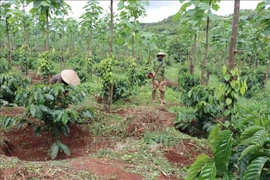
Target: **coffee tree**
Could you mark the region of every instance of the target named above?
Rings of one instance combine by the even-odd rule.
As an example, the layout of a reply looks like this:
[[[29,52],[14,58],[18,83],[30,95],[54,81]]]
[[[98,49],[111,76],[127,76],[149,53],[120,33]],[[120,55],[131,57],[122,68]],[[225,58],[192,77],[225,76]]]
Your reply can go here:
[[[85,96],[86,92],[84,88],[77,87],[69,85],[64,87],[62,84],[55,84],[53,85],[38,85],[34,86],[29,89],[25,89],[21,88],[18,92],[16,99],[17,104],[26,105],[23,119],[20,120],[20,124],[25,123],[33,127],[35,131],[35,135],[39,135],[39,134],[44,132],[48,132],[53,142],[51,146],[50,153],[52,159],[55,159],[57,155],[60,150],[64,151],[65,154],[70,155],[70,151],[68,147],[61,142],[60,135],[63,134],[67,137],[70,131],[69,126],[72,123],[76,123],[84,119],[89,118],[93,118],[93,114],[88,110],[82,111],[84,112],[79,112],[71,108],[70,109],[70,105],[77,104],[83,101]],[[29,120],[30,117],[34,118],[42,122],[35,124]]]

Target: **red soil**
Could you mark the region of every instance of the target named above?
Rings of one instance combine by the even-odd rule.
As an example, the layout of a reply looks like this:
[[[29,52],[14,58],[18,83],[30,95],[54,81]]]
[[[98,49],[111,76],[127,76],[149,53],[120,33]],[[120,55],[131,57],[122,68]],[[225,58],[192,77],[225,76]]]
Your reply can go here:
[[[52,141],[48,138],[48,134],[43,133],[42,135],[38,136],[34,136],[34,131],[32,127],[25,127],[21,129],[15,129],[4,134],[8,138],[8,142],[6,142],[9,148],[4,150],[7,156],[15,156],[22,160],[33,161],[45,161],[51,159],[48,155],[48,151],[52,145]],[[89,132],[82,127],[74,125],[70,127],[70,133],[68,137],[63,135],[62,134],[60,138],[62,143],[68,146],[71,152],[71,156],[68,156],[62,152],[59,152],[57,159],[63,159],[80,157],[91,152],[94,152],[100,149],[105,148],[109,146],[108,140],[101,137],[95,137],[90,135]]]
[[[193,164],[193,163],[198,155],[202,153],[209,154],[207,155],[211,156],[211,152],[209,149],[200,147],[195,145],[194,146],[194,141],[193,143],[188,140],[184,140],[183,143],[179,144],[176,146],[165,151],[164,155],[172,164],[176,164],[180,168],[185,166],[185,167],[190,165]]]

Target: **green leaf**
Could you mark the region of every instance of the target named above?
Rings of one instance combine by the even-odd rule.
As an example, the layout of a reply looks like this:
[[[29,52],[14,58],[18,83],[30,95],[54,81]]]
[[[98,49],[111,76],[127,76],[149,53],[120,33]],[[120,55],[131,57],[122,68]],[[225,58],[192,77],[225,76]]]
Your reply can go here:
[[[236,84],[236,81],[234,80],[230,82],[231,87],[234,88]]]
[[[30,107],[30,112],[33,117],[35,117],[36,109],[34,104],[31,104]]]
[[[248,166],[246,171],[244,175],[244,180],[259,180],[260,178],[260,174],[261,176],[262,169],[266,162],[269,161],[269,157],[264,156],[260,156],[262,157],[259,157],[253,160]]]
[[[223,130],[225,131],[222,131],[218,134],[213,143],[213,144],[215,147],[214,155],[213,158],[215,162],[217,170],[225,174],[227,173],[229,160],[231,154],[232,142],[232,132],[228,130]]]
[[[173,20],[174,22],[179,20],[181,16],[181,13],[179,12],[177,13],[173,16]]]
[[[55,159],[57,155],[59,150],[59,146],[58,143],[54,142],[52,146],[51,147],[51,159]]]
[[[244,149],[241,153],[241,155],[239,159],[237,160],[239,161],[247,155],[251,153],[253,151],[257,149],[259,147],[256,145],[250,145]]]
[[[218,4],[213,4],[212,6],[212,10],[213,8],[216,12],[220,7]]]
[[[224,77],[224,78],[227,82],[230,78],[230,75],[228,74],[227,73]]]
[[[186,180],[194,180],[200,172],[202,168],[203,168],[205,164],[210,162],[212,161],[210,157],[209,158],[206,154],[202,154],[198,156],[195,161],[191,166],[188,171],[188,176]]]
[[[54,99],[54,97],[53,96],[49,94],[45,94],[45,98],[51,101],[55,100]]]
[[[270,28],[266,28],[263,32],[264,35],[266,36],[270,36]]]
[[[210,163],[209,163],[204,166],[201,170],[201,172],[198,178],[198,180],[215,180],[216,174],[216,167],[214,162]]]
[[[264,130],[264,127],[260,126],[251,126],[247,128],[246,128],[244,132],[242,134],[240,138],[241,141],[242,139],[242,141],[251,137],[258,131],[260,130]]]
[[[224,112],[225,117],[226,116],[230,115],[231,112],[230,109],[226,109]]]
[[[124,2],[123,1],[119,1],[118,5],[117,3],[118,9],[119,10],[120,10],[124,8]]]
[[[238,175],[240,179],[241,180],[242,180],[245,172],[249,163],[250,157],[251,156],[248,155],[244,156],[240,161],[239,159],[237,163],[238,169]]]
[[[253,136],[247,139],[242,143],[246,144],[254,144],[259,146],[263,146],[266,141],[268,137],[269,136],[267,131],[263,129],[264,130],[259,130],[253,134]]]
[[[185,12],[187,7],[191,5],[191,3],[189,2],[187,2],[181,6],[180,11]]]
[[[37,8],[33,8],[29,11],[31,14],[34,14],[39,11],[38,10]]]
[[[218,134],[220,130],[220,124],[219,124],[215,125],[215,126],[211,128],[208,138],[208,141],[210,141],[214,139]]]
[[[61,150],[63,150],[66,155],[70,156],[71,154],[69,148],[67,146],[60,142],[58,142],[58,144]]]
[[[242,86],[240,89],[240,92],[242,96],[245,94],[246,90],[246,88]]]
[[[226,104],[229,105],[232,103],[232,99],[230,98],[226,98]]]

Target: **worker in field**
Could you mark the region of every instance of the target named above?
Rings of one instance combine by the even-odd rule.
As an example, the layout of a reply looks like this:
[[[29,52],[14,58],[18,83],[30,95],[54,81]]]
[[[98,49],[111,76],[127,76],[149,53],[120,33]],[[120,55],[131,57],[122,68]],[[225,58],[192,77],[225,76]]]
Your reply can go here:
[[[80,80],[78,75],[77,74],[73,69],[74,68],[72,68],[65,70],[61,71],[61,73],[55,75],[51,78],[49,82],[51,83],[49,84],[62,83],[66,85],[70,84],[72,85],[76,85],[80,84]]]
[[[156,102],[156,92],[159,88],[160,93],[159,100],[162,105],[165,104],[164,97],[165,99],[165,86],[167,82],[167,81],[165,78],[165,64],[164,60],[165,54],[166,53],[160,52],[157,54],[157,58],[153,63],[153,69],[152,73],[150,73],[148,77],[151,78],[152,78],[153,89],[152,92],[152,102]]]

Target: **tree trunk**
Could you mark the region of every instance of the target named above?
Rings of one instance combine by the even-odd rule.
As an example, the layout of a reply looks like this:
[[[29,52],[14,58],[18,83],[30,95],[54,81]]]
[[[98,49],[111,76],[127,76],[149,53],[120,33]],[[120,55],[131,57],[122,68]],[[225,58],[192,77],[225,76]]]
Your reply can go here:
[[[6,32],[8,43],[8,59],[9,67],[10,69],[12,65],[11,50],[11,45],[10,41],[9,30],[8,17],[6,19]]]
[[[268,66],[264,76],[264,84],[266,84],[268,79],[268,75],[270,72],[270,58],[268,61]]]
[[[112,110],[113,96],[114,83],[113,81],[110,88],[110,98],[109,111],[111,114]]]
[[[26,66],[25,73],[27,77],[28,74],[28,59],[30,48],[29,50],[30,46],[29,48],[28,43],[27,32],[26,21],[25,23],[26,19],[24,17],[23,22],[24,37],[24,44],[27,56],[26,54],[26,56],[27,60],[26,58]],[[23,11],[25,14],[25,5],[23,2]]]
[[[64,25],[63,23],[62,32],[62,45],[61,60],[61,68],[62,70],[65,69],[65,63],[66,59],[65,58],[65,53],[66,49],[65,46],[66,48],[65,43],[66,45],[65,40],[65,32]],[[64,16],[63,14],[63,18],[64,20]]]
[[[206,32],[206,39],[205,52],[202,64],[201,80],[200,82],[202,86],[204,83],[204,76],[207,60],[208,53],[209,41],[208,43],[209,37],[208,39],[209,35],[209,27],[210,19],[208,15],[207,19]],[[211,0],[210,3],[211,5]]]
[[[88,51],[89,49],[88,55],[88,59],[90,67],[90,73],[91,79],[93,74],[93,69],[92,54],[92,43],[93,29],[92,30],[93,26],[92,28],[92,22],[89,29],[89,47]]]
[[[193,55],[193,56],[191,60],[190,71],[191,74],[194,74],[195,70],[194,69],[194,62],[196,61],[196,57],[197,43],[197,32],[195,32],[194,39],[193,52],[192,51]]]
[[[240,11],[240,0],[235,0],[234,9],[234,19],[232,27],[231,40],[230,46],[229,49],[229,55],[228,70],[232,70],[234,68],[235,62],[235,55],[236,45],[237,35],[239,20],[240,14],[239,9]]]
[[[113,0],[110,0],[110,32],[109,49],[109,57],[111,57],[112,59],[113,45]],[[113,92],[109,91],[112,87],[111,85],[110,88],[106,90],[105,89],[103,100],[103,110],[106,112],[108,112],[111,107],[108,108],[109,94],[111,98],[112,97],[112,93]],[[112,103],[112,99],[109,103],[110,106]]]
[[[49,15],[49,9],[46,9],[46,51],[49,51],[49,19],[48,21]]]
[[[110,37],[109,46],[110,44],[109,52],[109,56],[112,57],[113,47],[113,0],[110,0]]]
[[[209,83],[211,72],[207,71],[207,72],[206,85],[210,84]]]

